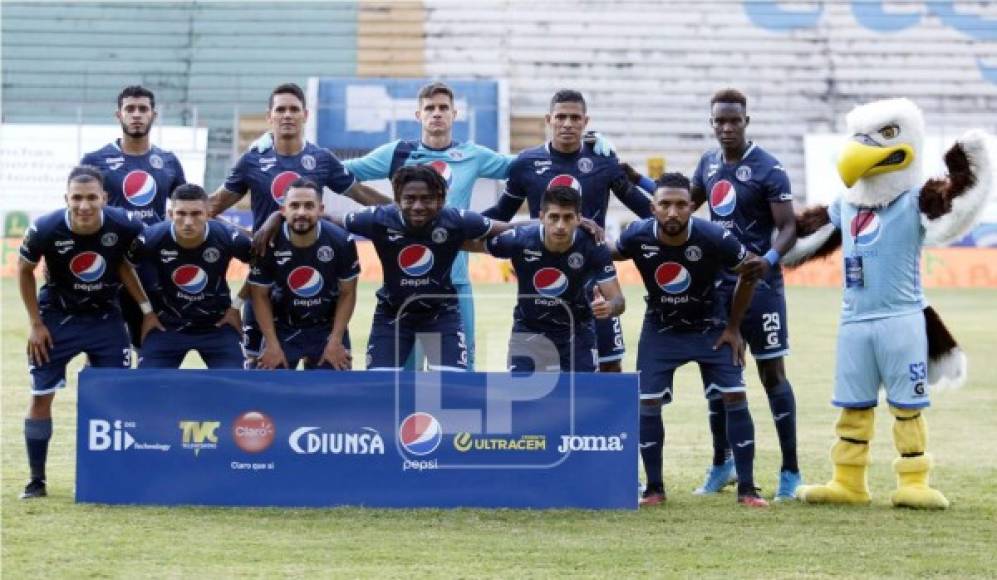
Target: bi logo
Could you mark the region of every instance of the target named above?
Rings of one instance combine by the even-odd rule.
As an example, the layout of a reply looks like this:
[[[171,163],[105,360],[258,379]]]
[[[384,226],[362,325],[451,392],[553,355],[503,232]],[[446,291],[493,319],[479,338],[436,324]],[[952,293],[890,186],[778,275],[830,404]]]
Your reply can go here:
[[[432,168],[443,177],[447,184],[448,188],[452,186],[453,180],[453,173],[449,164],[442,160],[435,160],[425,164]]]
[[[569,284],[567,276],[562,272],[556,268],[550,267],[546,267],[537,271],[533,277],[533,284],[538,294],[550,298],[560,296],[567,288]]]
[[[399,429],[399,441],[404,450],[412,455],[424,456],[436,451],[442,439],[443,433],[442,427],[438,420],[431,414],[423,412],[416,412],[407,416],[401,423]]]
[[[582,187],[580,181],[570,174],[561,174],[552,178],[547,185],[547,189],[554,187],[569,187],[576,190],[581,194],[582,192]]]
[[[291,171],[283,171],[274,178],[271,184],[271,196],[278,205],[283,206],[286,193],[291,183],[301,177],[297,172]]]
[[[84,282],[90,283],[96,281],[102,277],[106,270],[106,261],[100,254],[90,251],[86,251],[76,255],[71,260],[69,265],[70,269],[75,276]]]
[[[140,170],[133,170],[126,175],[122,183],[122,191],[125,198],[129,203],[135,206],[146,206],[154,200],[157,192],[157,184],[154,178],[147,172]]]
[[[319,293],[323,286],[323,277],[319,271],[309,266],[300,266],[291,271],[288,277],[287,282],[288,286],[294,294],[304,298],[309,298],[313,297]]]
[[[850,228],[850,233],[855,241],[856,245],[869,245],[875,242],[879,237],[881,230],[881,222],[878,215],[874,210],[868,209],[860,209],[851,221]]]
[[[655,280],[659,287],[665,292],[669,294],[681,294],[688,290],[691,283],[691,276],[687,270],[680,264],[675,262],[664,262],[658,266],[655,272]]]
[[[710,205],[714,213],[722,217],[726,217],[732,214],[735,210],[737,198],[735,186],[729,180],[720,180],[712,187],[710,195]]]
[[[426,246],[419,244],[410,244],[401,250],[398,256],[398,266],[406,275],[415,277],[424,276],[431,270],[434,264],[434,256],[432,251]]]
[[[174,270],[171,277],[175,286],[187,294],[200,294],[205,288],[208,281],[207,273],[197,265],[187,264],[179,267]]]

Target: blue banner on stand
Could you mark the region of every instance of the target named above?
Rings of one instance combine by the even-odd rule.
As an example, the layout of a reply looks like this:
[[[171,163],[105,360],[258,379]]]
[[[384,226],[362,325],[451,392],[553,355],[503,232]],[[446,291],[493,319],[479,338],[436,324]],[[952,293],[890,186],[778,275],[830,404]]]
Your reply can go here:
[[[637,508],[637,443],[638,379],[636,374],[579,375],[546,373],[523,376],[495,373],[416,373],[308,371],[152,370],[85,369],[79,376],[76,501],[115,504],[270,506],[470,507],[630,509]]]

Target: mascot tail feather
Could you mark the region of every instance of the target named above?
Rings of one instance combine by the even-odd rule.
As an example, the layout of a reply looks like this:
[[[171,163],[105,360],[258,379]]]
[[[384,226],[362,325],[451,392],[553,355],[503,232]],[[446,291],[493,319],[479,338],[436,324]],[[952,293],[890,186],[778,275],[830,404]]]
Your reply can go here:
[[[925,308],[924,312],[928,342],[928,380],[930,387],[934,390],[961,388],[965,384],[968,370],[968,359],[935,310],[930,306]]]

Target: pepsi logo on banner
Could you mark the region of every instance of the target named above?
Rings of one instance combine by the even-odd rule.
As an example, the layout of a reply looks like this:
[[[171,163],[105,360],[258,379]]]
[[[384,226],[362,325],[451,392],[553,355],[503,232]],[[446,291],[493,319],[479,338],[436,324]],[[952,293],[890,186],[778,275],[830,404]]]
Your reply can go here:
[[[399,441],[404,450],[413,455],[420,456],[428,455],[437,449],[442,439],[442,428],[439,422],[433,415],[423,412],[415,412],[406,417],[401,423],[399,430]]]
[[[300,266],[291,271],[288,277],[287,282],[288,286],[293,293],[301,297],[308,298],[313,297],[321,291],[323,286],[323,277],[319,271],[309,266]]]
[[[271,184],[271,194],[275,202],[279,205],[283,205],[287,190],[290,184],[301,177],[297,172],[291,171],[283,171],[274,178]]]
[[[576,190],[581,194],[582,188],[580,181],[570,174],[561,174],[552,178],[547,185],[547,189],[560,186],[569,187]]]
[[[94,282],[101,278],[104,274],[106,270],[106,261],[100,254],[91,251],[87,251],[76,255],[71,259],[69,266],[72,273],[79,279],[86,283]]]
[[[881,230],[881,221],[878,215],[874,210],[866,209],[860,209],[851,221],[850,228],[850,233],[854,240],[856,245],[869,245],[875,242],[879,237]]]
[[[674,262],[664,262],[658,266],[655,272],[655,280],[659,287],[665,292],[669,294],[681,294],[688,290],[691,283],[691,276],[687,270],[681,264]]]
[[[425,164],[432,168],[443,177],[447,184],[448,188],[452,186],[453,176],[452,170],[449,164],[442,160],[435,160]]]
[[[551,267],[546,267],[537,271],[533,277],[533,284],[538,294],[547,297],[556,297],[561,295],[567,288],[569,284],[567,276],[558,269]]]
[[[187,264],[180,266],[173,271],[172,276],[172,281],[179,289],[188,294],[200,294],[205,288],[208,281],[207,273],[197,265]]]
[[[137,206],[146,206],[154,200],[157,192],[157,184],[154,178],[147,172],[140,170],[133,170],[127,174],[122,182],[122,189],[125,199],[131,204]]]
[[[431,270],[434,264],[434,256],[432,251],[426,246],[419,244],[410,244],[401,250],[398,256],[398,264],[400,268],[406,275],[416,277],[425,275]]]
[[[714,213],[720,216],[725,217],[731,215],[735,210],[737,198],[735,186],[729,180],[720,180],[712,187],[710,195],[710,205]]]

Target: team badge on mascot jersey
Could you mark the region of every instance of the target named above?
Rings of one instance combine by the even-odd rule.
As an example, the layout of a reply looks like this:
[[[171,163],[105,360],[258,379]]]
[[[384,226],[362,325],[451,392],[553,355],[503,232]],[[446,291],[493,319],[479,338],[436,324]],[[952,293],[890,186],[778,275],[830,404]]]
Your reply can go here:
[[[550,267],[546,267],[537,271],[533,277],[533,283],[537,293],[545,297],[552,298],[560,296],[568,287],[569,281],[566,275],[557,268]]]
[[[314,268],[309,266],[301,266],[292,270],[288,276],[287,283],[289,289],[298,296],[305,298],[310,298],[315,296],[322,290],[324,281],[320,272]]]
[[[103,256],[95,252],[87,251],[76,255],[71,260],[69,266],[72,273],[83,282],[90,283],[97,281],[103,276],[106,270],[106,262]]]
[[[655,271],[655,280],[659,287],[665,292],[669,294],[680,294],[686,292],[691,284],[691,276],[686,268],[680,264],[675,262],[664,262],[657,267]]]
[[[404,450],[413,455],[420,456],[428,455],[437,449],[442,439],[442,428],[439,422],[433,415],[423,412],[416,412],[407,416],[401,423],[399,430],[399,441]]]
[[[401,250],[398,255],[398,266],[407,276],[416,277],[420,277],[426,275],[432,268],[434,264],[434,253],[427,247],[420,244],[410,244]]]
[[[881,232],[881,222],[879,216],[874,210],[866,209],[861,209],[856,214],[851,221],[850,228],[850,234],[854,240],[856,245],[864,246],[873,244],[878,238]]]
[[[730,181],[723,179],[714,184],[711,190],[710,197],[710,206],[714,213],[722,217],[730,216],[734,211],[736,207],[737,197],[735,186]]]
[[[142,170],[133,170],[126,175],[122,182],[122,192],[126,200],[132,205],[141,207],[149,204],[155,199],[157,192],[157,184],[153,176]]]
[[[185,264],[175,269],[171,276],[174,285],[186,294],[194,295],[199,294],[205,289],[208,282],[208,275],[203,269],[196,265],[192,264]]]
[[[273,199],[279,206],[283,206],[287,190],[292,183],[301,177],[297,172],[291,171],[283,171],[274,178],[271,184],[271,194]]]

